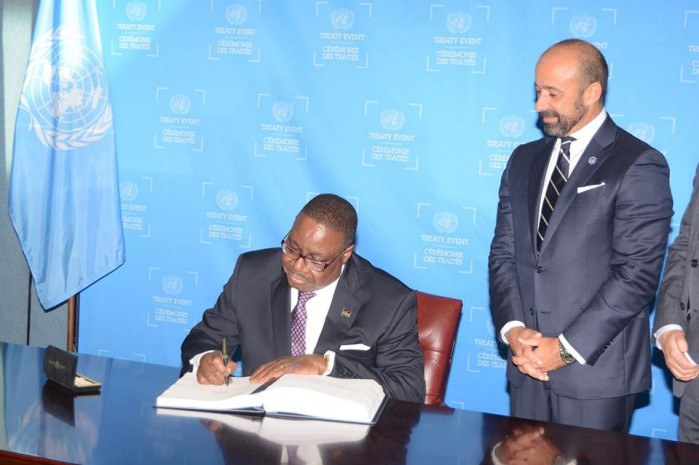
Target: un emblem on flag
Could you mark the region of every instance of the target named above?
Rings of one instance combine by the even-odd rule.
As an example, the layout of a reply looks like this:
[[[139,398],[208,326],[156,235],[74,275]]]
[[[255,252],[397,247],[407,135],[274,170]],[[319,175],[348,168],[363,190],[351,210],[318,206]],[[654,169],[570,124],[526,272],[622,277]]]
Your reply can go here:
[[[47,147],[65,151],[86,146],[102,138],[112,126],[112,111],[108,99],[107,77],[101,58],[85,45],[84,37],[66,27],[60,27],[39,37],[32,46],[19,107],[29,112],[32,126],[40,142]]]

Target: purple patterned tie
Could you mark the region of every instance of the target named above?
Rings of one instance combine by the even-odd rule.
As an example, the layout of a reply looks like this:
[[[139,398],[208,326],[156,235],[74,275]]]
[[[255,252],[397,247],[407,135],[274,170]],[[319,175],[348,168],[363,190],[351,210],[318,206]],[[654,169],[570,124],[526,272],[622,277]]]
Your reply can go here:
[[[298,301],[291,314],[291,348],[292,356],[305,355],[305,336],[307,316],[306,307],[306,302],[316,295],[314,291],[300,291],[298,297]]]

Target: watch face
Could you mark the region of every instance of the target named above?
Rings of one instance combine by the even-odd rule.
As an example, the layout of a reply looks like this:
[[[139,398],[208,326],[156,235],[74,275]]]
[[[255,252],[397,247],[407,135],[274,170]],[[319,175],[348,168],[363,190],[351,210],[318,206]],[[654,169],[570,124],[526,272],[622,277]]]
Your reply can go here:
[[[575,358],[569,353],[561,341],[560,340],[558,341],[559,347],[559,351],[562,361],[567,364],[571,364],[571,363],[575,362]]]

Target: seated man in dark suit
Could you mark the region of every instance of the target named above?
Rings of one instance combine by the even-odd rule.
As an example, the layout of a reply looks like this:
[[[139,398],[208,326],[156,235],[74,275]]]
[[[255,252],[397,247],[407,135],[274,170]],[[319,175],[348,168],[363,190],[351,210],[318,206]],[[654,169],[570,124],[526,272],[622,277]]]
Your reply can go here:
[[[321,194],[309,201],[297,216],[292,228],[282,241],[281,247],[245,253],[240,256],[233,273],[213,308],[205,311],[201,322],[194,326],[181,346],[183,369],[194,369],[201,384],[221,384],[237,365],[231,361],[224,365],[221,341],[226,338],[229,357],[240,344],[243,376],[251,376],[251,382],[262,383],[288,373],[329,375],[337,377],[374,379],[382,386],[388,397],[415,402],[424,402],[425,390],[423,355],[418,342],[415,293],[393,277],[354,253],[357,218],[355,210],[349,202],[333,194]]]

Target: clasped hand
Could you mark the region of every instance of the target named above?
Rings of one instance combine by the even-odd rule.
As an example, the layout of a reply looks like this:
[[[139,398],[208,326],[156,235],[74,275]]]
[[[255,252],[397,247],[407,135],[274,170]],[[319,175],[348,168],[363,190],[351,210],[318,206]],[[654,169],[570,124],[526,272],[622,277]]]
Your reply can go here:
[[[670,370],[674,377],[681,381],[691,381],[699,376],[699,365],[691,363],[686,356],[689,348],[684,331],[674,330],[663,332],[660,337],[660,341],[667,366]]]
[[[302,374],[323,374],[327,365],[324,356],[312,354],[314,355],[286,356],[278,358],[262,365],[251,375],[250,382],[254,384],[261,384],[289,373]],[[197,372],[198,383],[220,385],[225,382],[225,377],[237,369],[237,364],[231,361],[224,367],[222,352],[214,351],[204,355],[200,360]]]
[[[521,373],[528,375],[541,381],[548,381],[549,377],[548,372],[559,369],[565,365],[561,358],[557,338],[543,337],[542,334],[529,328],[521,327],[514,327],[507,334],[508,342],[513,354],[512,361]]]

